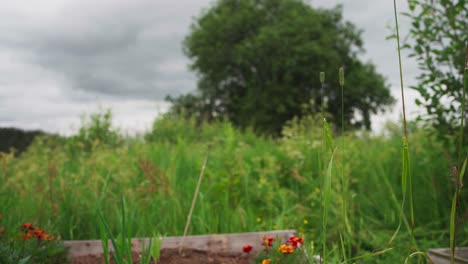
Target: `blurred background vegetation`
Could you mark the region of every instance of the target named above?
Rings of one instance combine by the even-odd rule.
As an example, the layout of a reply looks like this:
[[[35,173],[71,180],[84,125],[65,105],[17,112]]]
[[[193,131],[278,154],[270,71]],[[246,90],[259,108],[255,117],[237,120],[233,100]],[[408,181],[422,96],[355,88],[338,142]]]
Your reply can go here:
[[[343,177],[338,177],[341,167],[333,167],[331,202],[326,236],[330,254],[340,260],[388,248],[388,242],[399,224],[402,194],[401,181],[402,124],[388,123],[380,134],[370,133],[370,114],[385,110],[394,100],[385,81],[372,64],[362,63],[357,56],[362,45],[359,29],[342,20],[340,7],[330,10],[314,9],[300,0],[220,0],[198,17],[185,41],[186,54],[193,60],[192,68],[200,76],[196,93],[167,99],[173,103],[170,111],[156,118],[151,129],[141,136],[123,136],[112,124],[111,111],[98,112],[86,118],[77,134],[69,137],[11,128],[0,129],[0,212],[3,216],[0,225],[14,226],[26,220],[55,228],[66,239],[95,239],[99,237],[97,210],[102,211],[115,231],[118,227],[118,200],[123,195],[128,202],[129,222],[132,236],[150,236],[155,233],[181,236],[204,155],[208,155],[208,164],[190,229],[191,234],[242,232],[294,228],[320,248],[323,189],[322,182],[332,153],[327,147],[322,123],[324,117],[330,122],[337,147],[334,157],[343,167]],[[466,97],[462,87],[467,66],[461,58],[466,51],[467,1],[444,1],[430,6],[431,0],[410,1],[412,13],[406,14],[414,20],[410,41],[406,45],[421,62],[423,71],[415,88],[421,95],[419,102],[427,107],[427,114],[408,123],[415,217],[414,243],[409,243],[406,232],[400,232],[392,245],[393,250],[361,262],[376,263],[402,263],[409,253],[431,247],[448,247],[451,200],[456,187],[450,176],[451,167],[460,165],[459,158],[467,156],[466,131],[460,121],[466,119],[460,110]],[[465,199],[460,200],[457,221],[457,245],[468,246],[468,212]],[[345,68],[344,133],[337,128],[341,127],[341,99],[337,68]],[[351,245],[348,254],[341,251],[340,242],[344,233]],[[449,46],[441,50],[428,43],[450,39]],[[447,96],[459,103],[447,104],[440,97]],[[402,229],[411,229],[404,213]],[[326,72],[326,80],[321,84],[318,72]],[[454,68],[448,73],[439,72],[447,67]],[[443,16],[447,23],[438,22]],[[342,221],[349,218],[348,226]]]

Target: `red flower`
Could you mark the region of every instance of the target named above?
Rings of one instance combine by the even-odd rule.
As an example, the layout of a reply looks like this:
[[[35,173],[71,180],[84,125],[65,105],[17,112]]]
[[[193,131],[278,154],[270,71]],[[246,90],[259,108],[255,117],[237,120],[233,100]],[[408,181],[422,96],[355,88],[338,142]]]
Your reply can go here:
[[[274,239],[276,238],[263,236],[263,240],[262,245],[266,247],[265,248],[273,247],[272,246],[272,242],[276,240]]]
[[[242,252],[249,253],[251,250],[252,252],[253,247],[251,245],[247,244],[245,245],[244,245],[242,249],[244,251]]]
[[[34,230],[34,226],[30,223],[25,223],[21,225],[21,230],[25,232],[27,231],[31,231]]]
[[[36,229],[33,234],[40,240],[41,240],[42,236],[47,234],[45,232],[44,230],[40,228],[36,228]]]
[[[298,237],[294,236],[292,237],[287,241],[295,248],[297,248],[298,244],[303,245],[304,243],[303,244],[303,239],[302,237]]]

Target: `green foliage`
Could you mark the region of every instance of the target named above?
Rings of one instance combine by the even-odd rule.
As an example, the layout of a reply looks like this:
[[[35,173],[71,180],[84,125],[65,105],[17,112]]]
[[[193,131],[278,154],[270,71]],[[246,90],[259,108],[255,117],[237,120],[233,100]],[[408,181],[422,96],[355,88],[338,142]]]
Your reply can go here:
[[[351,23],[342,21],[341,8],[327,10],[314,8],[300,0],[220,0],[198,17],[193,24],[191,32],[184,41],[185,52],[192,61],[191,67],[200,77],[197,94],[168,99],[174,104],[172,110],[177,113],[185,110],[199,118],[207,120],[226,118],[236,126],[244,128],[252,126],[256,131],[274,134],[279,134],[285,122],[296,116],[302,116],[301,105],[312,100],[317,103],[315,112],[319,112],[323,101],[328,101],[329,110],[337,124],[341,123],[339,105],[341,99],[338,78],[338,67],[346,68],[347,92],[350,95],[345,98],[344,119],[347,126],[370,128],[370,115],[379,111],[393,102],[391,95],[383,77],[375,71],[374,65],[362,63],[356,55],[363,50],[359,31]],[[315,73],[325,72],[329,80],[323,90]],[[362,114],[363,119],[359,121],[351,121],[356,111]]]
[[[122,196],[121,201],[121,220],[120,234],[116,237],[113,235],[108,223],[100,211],[98,212],[100,227],[100,234],[104,255],[105,263],[109,264],[108,240],[110,238],[114,251],[113,258],[116,264],[130,264],[134,263],[132,256],[132,246],[131,237],[129,234],[129,228],[126,223],[125,200]],[[149,244],[147,249],[144,248],[144,241],[140,259],[140,264],[149,264],[152,256],[157,258],[153,260],[158,261],[159,252],[161,243],[159,238],[156,238],[157,242],[153,243],[153,239],[149,239]]]
[[[263,264],[266,259],[268,264],[288,264],[292,263],[299,264],[316,264],[321,263],[320,258],[316,256],[316,252],[314,252],[313,248],[313,244],[306,242],[302,241],[302,238],[296,237],[290,238],[297,238],[301,239],[301,242],[296,242],[293,246],[290,240],[284,241],[277,237],[263,237],[263,250],[259,252],[254,263],[261,263]]]
[[[0,263],[5,264],[33,264],[37,263],[52,264],[61,264],[70,263],[67,254],[67,250],[61,240],[38,240],[33,234],[29,234],[31,238],[25,239],[25,233],[19,232],[19,227],[16,232],[8,229],[4,227],[0,227]],[[0,219],[1,221],[1,214]]]
[[[465,61],[465,51],[468,44],[468,0],[446,0],[442,1],[422,0],[409,0],[410,13],[405,14],[411,19],[410,38],[405,47],[411,50],[411,55],[417,60],[420,72],[417,78],[419,83],[413,88],[422,96],[416,100],[416,104],[425,108],[427,114],[419,117],[426,121],[436,128],[440,138],[454,137],[460,126],[460,120],[467,117],[462,117],[462,102],[464,97],[463,92],[463,76]],[[453,141],[448,141],[449,145],[455,145]],[[454,147],[450,152],[455,153]],[[465,135],[468,130],[465,128]]]
[[[283,128],[283,137],[279,139],[259,137],[248,131],[244,132],[224,121],[202,124],[172,117],[164,117],[154,123],[166,123],[147,134],[152,140],[130,140],[114,146],[95,147],[84,153],[81,143],[70,137],[66,143],[50,147],[46,140],[38,140],[20,157],[10,157],[1,164],[3,170],[8,170],[8,178],[0,177],[0,208],[5,226],[13,226],[24,219],[37,223],[53,222],[64,239],[102,239],[98,223],[98,211],[105,216],[110,230],[115,234],[122,230],[120,203],[120,196],[126,196],[126,224],[129,231],[126,237],[151,237],[155,233],[163,233],[168,236],[182,235],[202,162],[208,147],[210,155],[192,218],[191,234],[243,232],[294,228],[304,235],[305,241],[315,242],[317,252],[321,252],[321,215],[324,175],[329,181],[326,187],[328,206],[326,235],[327,259],[331,262],[341,260],[340,239],[344,227],[342,204],[347,203],[347,214],[351,231],[348,238],[352,246],[349,257],[374,256],[362,259],[363,263],[402,263],[407,255],[407,236],[397,235],[394,241],[395,249],[380,255],[372,254],[387,249],[387,242],[398,225],[402,193],[400,177],[401,171],[401,129],[396,126],[388,130],[385,136],[354,135],[350,133],[332,138],[337,144],[345,137],[346,149],[340,150],[341,143],[337,145],[332,168],[328,171],[331,152],[323,136],[322,117],[309,114],[302,119],[296,118]],[[448,162],[444,157],[443,144],[427,131],[413,127],[409,133],[411,164],[410,168],[413,179],[414,214],[417,225],[414,231],[421,252],[428,247],[443,247],[448,245],[450,210],[453,190],[446,173]],[[467,235],[457,235],[457,246],[468,245]],[[346,185],[341,181],[339,165],[344,159],[344,177],[350,180]],[[161,127],[166,131],[162,137],[157,136]],[[457,232],[466,232],[466,228],[459,228]],[[345,187],[348,195],[342,196]]]
[[[120,141],[119,135],[117,130],[112,128],[112,114],[110,110],[105,110],[107,111],[90,114],[89,118],[83,116],[82,125],[77,135],[73,137],[74,141],[82,145],[84,149],[88,151],[92,148],[98,145],[106,145],[112,147],[117,145]]]

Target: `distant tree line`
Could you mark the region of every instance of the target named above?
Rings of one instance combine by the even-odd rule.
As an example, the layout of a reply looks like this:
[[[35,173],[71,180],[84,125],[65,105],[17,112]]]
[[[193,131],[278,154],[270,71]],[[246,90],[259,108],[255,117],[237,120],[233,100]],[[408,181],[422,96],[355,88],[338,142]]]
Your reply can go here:
[[[47,135],[44,131],[37,130],[29,131],[17,128],[9,127],[0,128],[0,152],[9,153],[13,149],[15,150],[15,154],[17,155],[25,151],[32,143],[37,136]]]

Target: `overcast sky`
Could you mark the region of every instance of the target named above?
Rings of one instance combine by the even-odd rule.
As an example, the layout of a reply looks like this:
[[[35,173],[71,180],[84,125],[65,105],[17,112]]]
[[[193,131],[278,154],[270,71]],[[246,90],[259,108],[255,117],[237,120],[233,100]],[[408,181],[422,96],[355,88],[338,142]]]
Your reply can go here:
[[[99,0],[37,0],[2,1],[0,9],[0,127],[11,126],[27,129],[38,129],[68,135],[78,130],[81,115],[95,112],[100,108],[112,108],[114,115],[114,123],[125,132],[133,133],[150,128],[154,118],[169,106],[164,101],[165,95],[178,95],[196,90],[196,77],[188,69],[189,61],[182,52],[181,42],[188,33],[193,18],[199,15],[202,9],[209,7],[213,1],[207,0]],[[393,26],[393,0],[310,0],[313,6],[332,7],[339,3],[343,4],[344,18],[364,30],[363,35],[366,52],[362,57],[364,61],[371,61],[377,65],[377,69],[388,79],[395,97],[399,95],[398,63],[395,42],[384,40],[391,33],[387,26]],[[417,71],[416,64],[403,57],[406,84],[413,84]],[[373,117],[374,128],[380,128],[387,118],[397,120],[401,109],[398,103],[393,113]],[[414,92],[408,91],[409,112],[414,112]],[[407,10],[406,1],[398,0],[400,12]],[[405,31],[410,24],[401,17],[401,30]]]

